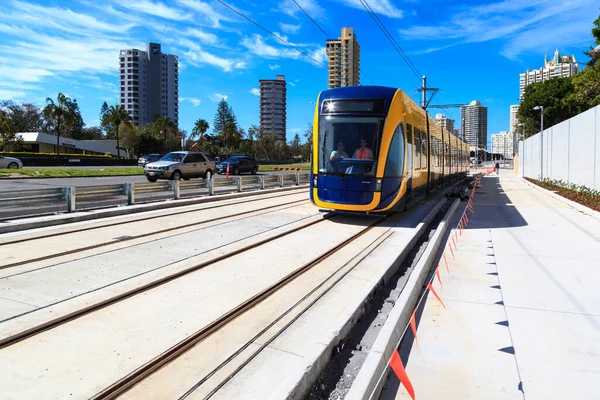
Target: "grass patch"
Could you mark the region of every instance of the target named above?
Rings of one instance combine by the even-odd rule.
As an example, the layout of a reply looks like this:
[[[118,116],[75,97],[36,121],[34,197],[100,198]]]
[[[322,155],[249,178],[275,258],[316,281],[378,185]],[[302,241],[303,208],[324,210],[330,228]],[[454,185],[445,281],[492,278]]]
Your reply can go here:
[[[139,167],[133,167],[129,168],[109,168],[89,170],[81,169],[71,169],[67,168],[63,169],[20,169],[16,170],[12,169],[0,169],[0,176],[5,177],[13,177],[17,178],[22,177],[83,177],[104,176],[141,175],[143,174],[143,168]]]
[[[310,163],[299,163],[297,164],[275,165],[259,165],[259,171],[270,171],[274,168],[299,168],[303,170],[309,170],[310,168]]]
[[[600,191],[594,190],[581,185],[573,184],[559,180],[545,179],[541,181],[529,178],[523,178],[530,182],[546,189],[557,192],[561,196],[595,210],[600,212]]]

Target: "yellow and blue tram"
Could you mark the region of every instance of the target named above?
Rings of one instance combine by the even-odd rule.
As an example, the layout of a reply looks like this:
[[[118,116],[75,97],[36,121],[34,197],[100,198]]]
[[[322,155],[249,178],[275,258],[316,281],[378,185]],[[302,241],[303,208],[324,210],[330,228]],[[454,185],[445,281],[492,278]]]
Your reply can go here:
[[[321,92],[316,105],[313,128],[313,149],[310,185],[310,195],[312,203],[321,208],[357,212],[386,212],[404,208],[409,201],[419,194],[444,185],[466,173],[469,167],[469,146],[452,133],[444,129],[402,90],[394,88],[375,86],[357,86],[337,88]]]

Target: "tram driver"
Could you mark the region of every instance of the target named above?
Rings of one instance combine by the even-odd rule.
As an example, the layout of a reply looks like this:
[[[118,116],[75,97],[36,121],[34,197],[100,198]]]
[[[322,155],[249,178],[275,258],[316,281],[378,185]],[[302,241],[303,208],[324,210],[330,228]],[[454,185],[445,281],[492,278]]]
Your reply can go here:
[[[367,148],[367,143],[365,139],[361,139],[361,144],[359,148],[354,152],[353,157],[353,158],[358,159],[374,159],[374,156],[372,151],[368,146]]]
[[[348,158],[349,156],[344,150],[344,143],[339,141],[338,145],[337,150],[333,150],[330,156],[330,160],[332,161],[336,161],[344,158]]]

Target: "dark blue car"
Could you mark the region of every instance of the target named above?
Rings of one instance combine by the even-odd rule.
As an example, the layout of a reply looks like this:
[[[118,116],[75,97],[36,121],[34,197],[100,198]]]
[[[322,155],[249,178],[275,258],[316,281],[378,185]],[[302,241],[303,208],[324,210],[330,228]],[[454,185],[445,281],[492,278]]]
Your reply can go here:
[[[229,173],[235,175],[247,172],[255,175],[258,171],[259,165],[256,159],[252,157],[246,156],[235,156],[229,158],[226,160],[217,164],[216,171],[218,174],[222,174],[226,173],[227,167],[228,162],[229,164]]]

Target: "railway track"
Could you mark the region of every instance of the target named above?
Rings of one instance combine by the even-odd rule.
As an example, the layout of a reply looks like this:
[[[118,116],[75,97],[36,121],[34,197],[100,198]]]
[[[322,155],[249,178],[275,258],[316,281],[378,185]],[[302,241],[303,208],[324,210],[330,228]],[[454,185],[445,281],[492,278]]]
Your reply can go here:
[[[283,206],[297,204],[308,203],[308,199],[299,199],[270,205],[265,207],[243,211],[212,218],[206,218],[165,228],[152,230],[143,233],[128,235],[122,235],[115,240],[113,233],[107,232],[109,239],[99,240],[93,244],[81,246],[73,246],[71,250],[61,251],[52,251],[42,256],[33,257],[24,255],[19,261],[7,262],[0,266],[0,270],[83,252],[138,239],[153,237],[172,232],[184,230],[188,228],[200,229],[202,225],[234,217],[242,216]],[[287,193],[264,198],[233,202],[227,204],[187,210],[177,213],[170,213],[166,215],[155,215],[145,218],[136,218],[132,220],[112,222],[98,226],[79,228],[62,232],[56,232],[15,239],[8,239],[0,244],[0,251],[8,246],[18,244],[21,249],[28,245],[36,249],[36,241],[68,235],[72,235],[78,241],[82,233],[89,235],[98,230],[117,227],[124,228],[136,224],[160,219],[166,221],[175,215],[179,217],[183,214],[202,213],[209,210],[220,209],[254,202],[298,196],[298,193]],[[62,240],[68,242],[68,238]]]

